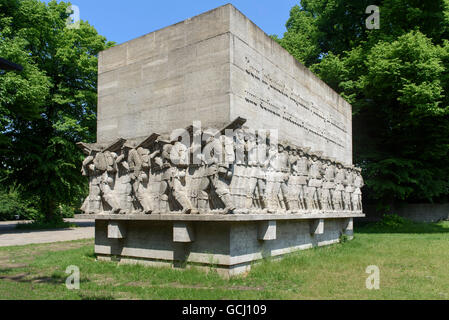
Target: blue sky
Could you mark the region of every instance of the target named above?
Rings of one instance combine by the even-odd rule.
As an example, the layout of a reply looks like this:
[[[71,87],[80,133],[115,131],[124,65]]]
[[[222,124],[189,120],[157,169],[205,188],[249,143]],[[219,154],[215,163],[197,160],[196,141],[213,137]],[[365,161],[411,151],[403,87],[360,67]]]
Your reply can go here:
[[[81,20],[85,20],[95,27],[100,34],[105,36],[109,40],[121,43],[170,25],[176,23],[227,3],[231,3],[239,10],[268,34],[276,34],[282,36],[285,31],[285,24],[289,16],[289,11],[300,0],[229,0],[225,1],[215,0],[127,0],[72,0],[71,3],[79,7]]]

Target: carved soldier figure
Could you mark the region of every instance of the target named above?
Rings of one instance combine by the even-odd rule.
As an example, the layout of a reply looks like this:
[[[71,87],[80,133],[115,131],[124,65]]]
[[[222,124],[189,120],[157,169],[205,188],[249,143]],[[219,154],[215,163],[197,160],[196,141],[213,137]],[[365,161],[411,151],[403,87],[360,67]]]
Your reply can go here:
[[[325,159],[324,164],[323,184],[321,190],[321,201],[323,210],[329,211],[333,211],[332,195],[332,191],[335,187],[334,179],[335,177],[335,169],[331,160],[329,159]]]
[[[120,210],[120,205],[117,200],[114,193],[115,180],[115,176],[117,171],[117,162],[116,164],[117,155],[115,152],[111,152],[106,150],[97,154],[94,160],[95,167],[102,171],[100,182],[100,192],[102,201],[110,207],[112,213],[118,213]]]
[[[262,213],[266,212],[266,207],[267,207],[265,194],[266,184],[266,176],[267,154],[267,140],[263,131],[259,131],[257,137],[257,156],[254,173],[254,176],[256,180],[256,187],[253,192],[256,202]]]
[[[169,195],[181,206],[182,214],[199,213],[193,206],[187,194],[186,181],[186,170],[187,166],[183,163],[183,153],[178,149],[172,150],[174,146],[170,143],[164,144],[162,149],[163,169],[162,179],[160,187],[160,204],[161,212],[165,212],[169,211]],[[181,158],[177,158],[176,155],[180,155]]]
[[[348,211],[352,211],[353,210],[352,203],[352,195],[354,191],[354,180],[355,176],[353,172],[353,168],[352,166],[348,166],[346,167],[345,168],[346,174],[345,185],[345,189],[343,193],[343,196],[344,210]]]
[[[169,206],[169,195],[170,171],[169,173],[170,165],[170,154],[172,146],[169,141],[166,141],[160,138],[158,138],[157,142],[160,152],[154,159],[153,166],[153,170],[156,181],[160,181],[159,186],[158,203],[157,201],[159,207],[158,210],[159,213],[166,213],[170,211]]]
[[[89,194],[86,198],[81,207],[81,210],[87,214],[95,214],[101,212],[101,193],[100,188],[101,172],[96,168],[94,163],[94,159],[98,151],[94,150],[91,150],[89,156],[86,157],[82,164],[82,175],[88,176],[89,182]]]
[[[307,210],[307,205],[306,198],[307,194],[309,170],[309,158],[307,152],[311,149],[307,148],[303,150],[298,148],[298,159],[296,162],[294,170],[297,175],[297,187],[299,192],[298,194],[299,198],[299,202],[298,202],[300,210]]]
[[[201,143],[202,129],[196,129],[193,133],[193,139],[191,147],[189,148],[189,152],[192,160],[188,170],[191,172],[190,197],[193,206],[197,208],[199,207],[198,198],[200,186],[201,181],[205,171],[205,167],[202,162],[201,151]]]
[[[289,155],[283,145],[279,144],[278,147],[279,162],[280,178],[280,183],[279,185],[280,189],[280,193],[278,193],[279,198],[281,203],[285,210],[289,210],[290,209],[288,205],[287,197],[288,193],[288,179],[289,181],[291,167],[289,161]],[[287,149],[291,147],[287,145]]]
[[[116,159],[118,169],[117,173],[117,177],[115,190],[116,190],[118,196],[118,200],[120,204],[120,213],[124,214],[127,213],[131,213],[133,210],[133,198],[132,194],[133,190],[131,181],[129,164],[126,160],[127,156],[127,151],[123,145],[120,156]]]
[[[361,189],[364,185],[363,176],[362,178],[361,172],[361,168],[356,168],[354,169],[355,173],[355,177],[354,184],[355,189],[352,196],[353,200],[353,210],[360,211],[362,211],[362,194]]]
[[[261,139],[253,134],[249,134],[247,142],[247,175],[246,196],[245,209],[250,209],[255,201],[259,201],[264,208],[265,206],[265,200],[264,196],[265,192],[265,173],[263,168],[264,166],[264,157],[259,153],[265,151],[265,147],[263,144]]]
[[[268,164],[267,149],[269,140],[269,136],[264,130],[259,130],[257,133],[257,163],[256,165],[255,176],[257,180],[256,187],[257,187],[254,192],[256,203],[260,213],[266,213],[267,211],[266,195],[265,191],[267,184],[266,168]]]
[[[345,170],[342,165],[341,163],[337,163],[337,165],[334,182],[335,183],[335,187],[332,194],[333,204],[335,210],[344,210],[343,195],[345,189],[344,185],[346,177],[345,176]]]
[[[289,209],[293,212],[297,211],[300,207],[299,200],[300,187],[299,182],[300,177],[299,177],[297,164],[299,159],[299,150],[295,148],[291,148],[288,153],[289,153],[289,162],[291,167],[291,171],[290,176],[288,180],[288,194],[287,198]]]
[[[243,129],[240,128],[235,130],[234,139],[234,143],[235,161],[233,169],[233,175],[232,180],[230,185],[230,189],[233,199],[233,200],[237,207],[241,209],[245,207],[246,199],[246,193],[245,189],[246,181],[246,151],[245,153],[246,147],[245,134]]]
[[[156,152],[151,155],[149,150],[141,147],[136,148],[138,149],[131,149],[128,154],[128,161],[133,190],[135,196],[139,204],[142,208],[145,214],[150,214],[154,209],[154,204],[151,198],[149,187],[149,184],[151,160],[155,156]]]
[[[178,138],[174,143],[170,154],[172,163],[179,167],[186,168],[189,164],[189,151],[187,147],[181,141],[182,137],[178,137]]]
[[[320,195],[320,190],[322,186],[322,168],[321,162],[317,154],[311,154],[311,161],[309,173],[308,192],[307,196],[308,208],[312,210],[321,210]]]
[[[274,197],[274,193],[275,185],[277,182],[278,177],[277,170],[277,152],[278,152],[276,144],[270,144],[268,152],[266,168],[266,183],[265,196],[267,208],[270,213],[274,212],[276,207],[275,201]]]
[[[289,170],[288,153],[284,151],[284,146],[278,143],[277,150],[275,145],[271,143],[268,156],[269,164],[267,170],[267,185],[266,189],[267,205],[268,211],[272,213],[276,211],[279,204],[288,210],[287,197],[288,191],[287,182],[288,184]]]
[[[201,181],[199,197],[199,207],[200,211],[207,211],[207,201],[210,200],[210,193],[213,189],[219,198],[223,203],[225,207],[224,210],[225,213],[232,213],[235,208],[233,204],[228,185],[229,178],[233,175],[229,169],[229,165],[224,160],[224,147],[219,138],[216,137],[216,133],[209,130],[204,133],[204,137],[206,138],[206,144],[203,150],[203,155],[202,159],[205,166],[205,172]]]

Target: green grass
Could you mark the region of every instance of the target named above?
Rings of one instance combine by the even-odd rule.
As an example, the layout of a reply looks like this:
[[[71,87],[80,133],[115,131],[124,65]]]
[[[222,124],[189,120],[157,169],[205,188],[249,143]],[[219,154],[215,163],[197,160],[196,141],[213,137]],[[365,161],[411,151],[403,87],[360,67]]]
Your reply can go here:
[[[296,252],[278,261],[268,259],[254,266],[249,274],[228,280],[220,278],[214,271],[207,273],[193,269],[180,270],[165,268],[155,268],[136,265],[119,265],[114,262],[96,262],[93,250],[93,240],[86,240],[58,243],[0,248],[0,298],[5,299],[449,299],[449,274],[447,264],[449,260],[449,222],[422,224],[408,222],[400,226],[390,227],[377,224],[357,228],[354,239],[340,244]],[[80,290],[69,290],[65,287],[66,269],[70,264],[80,267],[81,277]],[[365,281],[368,276],[365,272],[368,265],[377,265],[380,270],[380,290],[366,290]]]

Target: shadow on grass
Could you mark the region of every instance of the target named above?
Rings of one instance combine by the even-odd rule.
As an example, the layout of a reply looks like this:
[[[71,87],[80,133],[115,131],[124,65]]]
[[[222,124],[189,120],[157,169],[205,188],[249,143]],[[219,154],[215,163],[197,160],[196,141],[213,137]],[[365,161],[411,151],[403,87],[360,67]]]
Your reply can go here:
[[[412,234],[449,233],[449,223],[448,221],[432,223],[428,223],[414,222],[409,220],[404,223],[400,225],[394,226],[385,225],[381,222],[361,223],[355,224],[355,232],[363,234],[364,233],[370,234],[377,233],[407,233]]]
[[[76,226],[81,228],[86,227],[93,227],[95,226],[95,222],[93,221],[77,221],[72,223],[76,225]]]
[[[34,231],[45,230],[66,229],[73,228],[77,227],[77,225],[73,223],[69,222],[48,222],[32,221],[34,222],[19,223],[16,225],[16,229],[19,230]]]
[[[41,275],[43,276],[35,276],[30,277],[31,273],[27,272],[12,274],[8,275],[7,272],[12,270],[10,269],[0,269],[0,280],[6,280],[15,282],[26,283],[39,283],[54,284],[56,285],[60,284],[64,284],[66,280],[68,275],[62,273],[56,272],[49,276]],[[81,279],[79,284],[90,282],[90,279]]]

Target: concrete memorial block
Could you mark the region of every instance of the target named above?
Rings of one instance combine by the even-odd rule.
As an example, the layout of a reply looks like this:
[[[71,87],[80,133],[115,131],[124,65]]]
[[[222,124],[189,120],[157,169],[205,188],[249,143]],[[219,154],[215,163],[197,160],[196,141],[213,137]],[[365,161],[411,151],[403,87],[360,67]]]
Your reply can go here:
[[[363,217],[361,190],[364,184],[360,169],[352,165],[352,108],[348,103],[231,5],[226,5],[101,52],[99,57],[97,143],[78,143],[86,155],[81,172],[89,179],[89,194],[81,208],[87,217],[96,217],[96,240],[95,251],[99,259],[117,259],[122,262],[136,262],[154,265],[185,265],[184,260],[200,267],[214,265],[226,276],[248,271],[252,262],[263,258],[266,254],[276,256],[297,250],[338,242],[342,233],[352,235],[352,218]]]
[[[194,240],[194,232],[192,224],[184,222],[174,222],[173,225],[173,242],[186,242],[184,243],[193,242]]]
[[[108,239],[122,239],[126,237],[126,227],[125,222],[117,221],[110,221],[108,222],[107,231],[107,235]]]
[[[310,234],[315,235],[320,235],[324,233],[324,219],[315,219],[310,221]]]
[[[344,225],[344,230],[345,232],[349,232],[353,231],[353,218],[347,218],[346,220],[345,218]]]
[[[266,241],[267,240],[275,240],[276,238],[276,221],[271,220],[269,221],[264,221],[260,223],[259,224],[258,235],[258,239]]]
[[[353,230],[354,232],[353,223],[353,218],[348,218],[344,220],[343,230],[343,234],[345,234],[350,239],[354,238],[353,237]]]

